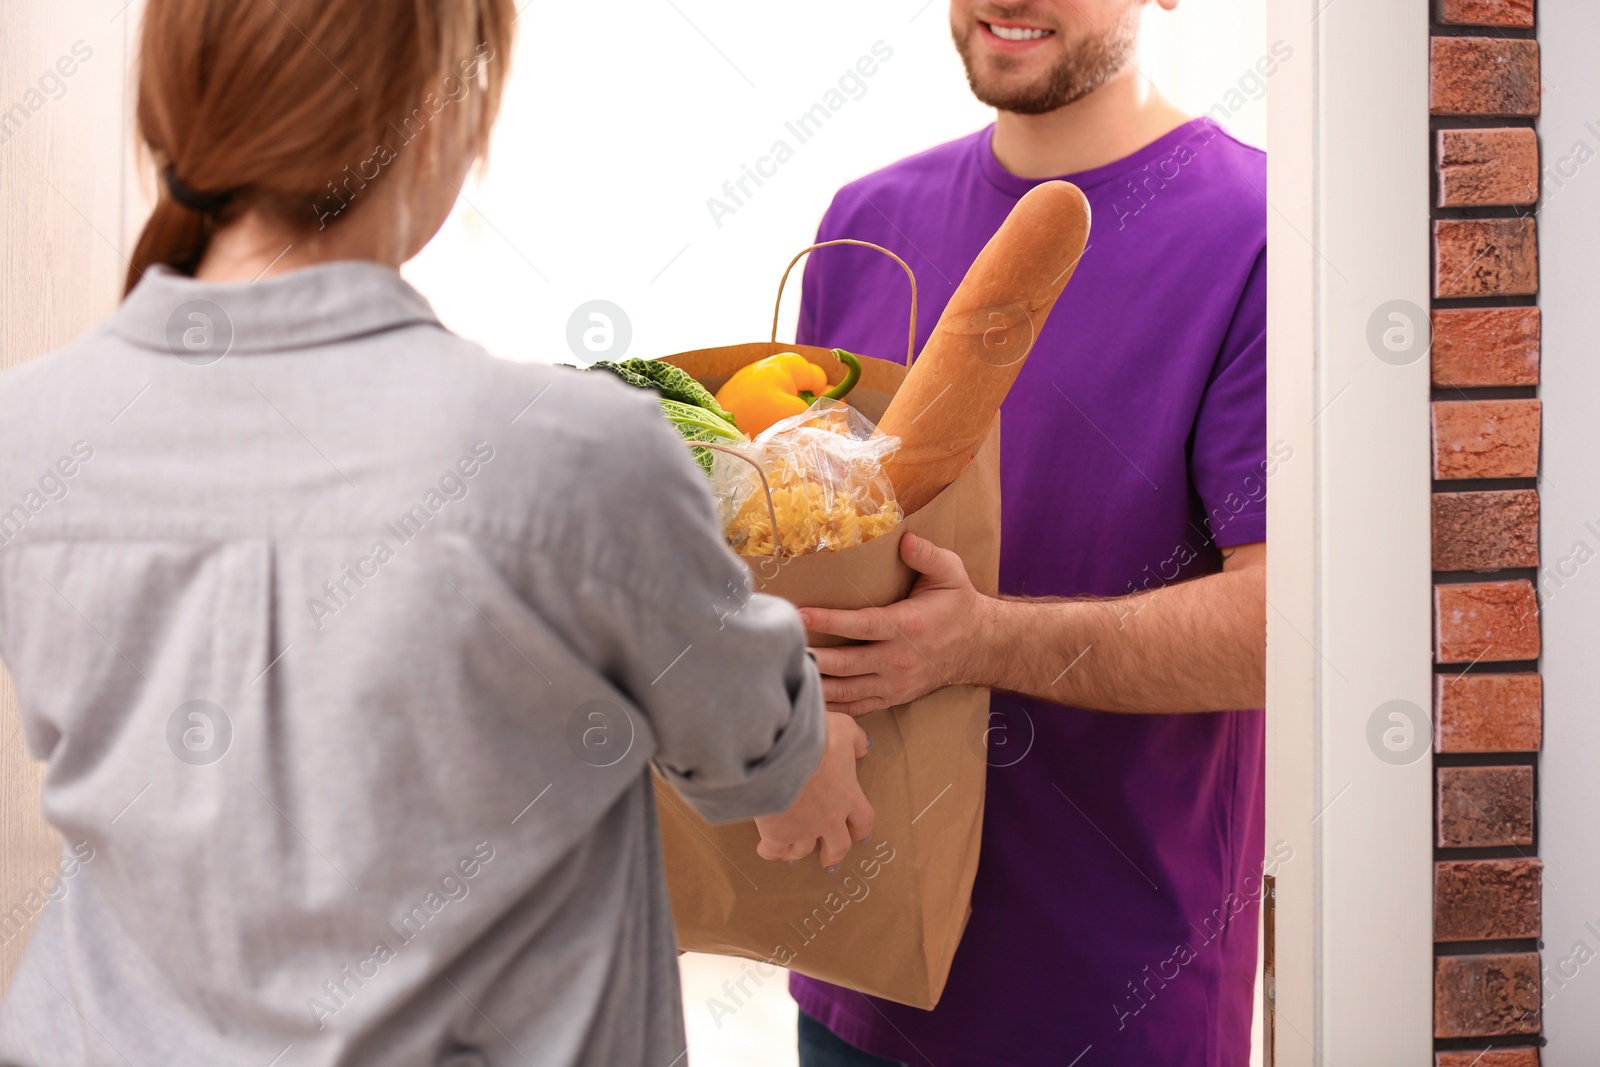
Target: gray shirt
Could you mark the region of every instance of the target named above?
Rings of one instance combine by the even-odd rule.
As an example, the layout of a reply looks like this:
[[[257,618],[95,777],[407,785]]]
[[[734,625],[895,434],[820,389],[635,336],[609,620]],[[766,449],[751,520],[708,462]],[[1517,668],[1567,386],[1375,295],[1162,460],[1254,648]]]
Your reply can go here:
[[[0,651],[14,676],[28,749],[47,764],[43,810],[69,848],[0,1016],[0,1064],[291,1067],[342,1064],[507,1064],[680,1067],[686,1062],[672,927],[663,881],[650,764],[709,820],[731,820],[785,809],[821,758],[823,701],[796,613],[780,600],[749,594],[743,564],[723,545],[705,480],[652,398],[601,374],[499,361],[441,328],[424,299],[385,267],[340,262],[245,286],[203,284],[156,269],[107,322],[67,349],[0,375]],[[3,937],[29,919],[30,900],[0,918]]]

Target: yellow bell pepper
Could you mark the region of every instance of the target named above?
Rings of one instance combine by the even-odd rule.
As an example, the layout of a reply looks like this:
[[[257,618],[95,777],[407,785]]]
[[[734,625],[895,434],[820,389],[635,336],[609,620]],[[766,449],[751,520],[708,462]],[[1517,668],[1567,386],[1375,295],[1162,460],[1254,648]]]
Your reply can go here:
[[[838,385],[829,390],[826,372],[797,353],[780,353],[747,365],[735,373],[716,394],[717,403],[734,415],[739,428],[752,438],[779,421],[805,412],[817,398],[841,399],[857,384],[861,371],[860,359],[849,353],[835,348],[834,354],[847,368],[846,378]]]

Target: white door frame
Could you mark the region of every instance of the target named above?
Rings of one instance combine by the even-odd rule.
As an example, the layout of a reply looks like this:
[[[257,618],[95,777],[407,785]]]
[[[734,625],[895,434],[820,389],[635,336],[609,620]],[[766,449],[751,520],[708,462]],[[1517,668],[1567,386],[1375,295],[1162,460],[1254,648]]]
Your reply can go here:
[[[1594,769],[1600,750],[1600,725],[1595,716],[1595,635],[1600,632],[1600,586],[1587,562],[1600,544],[1596,535],[1600,478],[1594,463],[1594,409],[1600,376],[1592,351],[1596,317],[1593,291],[1595,242],[1600,236],[1600,186],[1590,162],[1600,145],[1594,103],[1600,76],[1593,63],[1592,40],[1600,24],[1600,13],[1592,4],[1549,4],[1540,7],[1538,33],[1545,90],[1538,123],[1544,178],[1538,213],[1543,356],[1539,391],[1543,415],[1543,453],[1540,468],[1541,568],[1538,580],[1543,636],[1540,670],[1544,688],[1544,743],[1538,766],[1538,853],[1543,859],[1542,899],[1543,975],[1541,1026],[1548,1043],[1541,1053],[1545,1067],[1571,1067],[1592,1062],[1600,1036],[1600,990],[1588,965],[1600,945],[1600,908],[1596,908],[1594,887],[1600,874],[1600,834],[1595,824],[1600,788]]]
[[[1269,496],[1268,849],[1285,842],[1294,855],[1277,870],[1273,908],[1272,1035],[1276,1065],[1432,1064],[1432,767],[1428,757],[1432,630],[1428,328],[1429,286],[1428,3],[1390,0],[1271,0],[1268,39],[1288,42],[1296,55],[1272,82],[1269,104],[1269,441],[1293,453],[1273,471]]]

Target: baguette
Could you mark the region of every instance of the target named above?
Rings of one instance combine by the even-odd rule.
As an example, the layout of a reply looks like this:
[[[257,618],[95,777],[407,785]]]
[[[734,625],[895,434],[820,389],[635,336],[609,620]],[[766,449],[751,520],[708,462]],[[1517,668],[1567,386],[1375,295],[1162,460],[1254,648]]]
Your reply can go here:
[[[971,266],[877,427],[901,440],[901,448],[885,467],[905,515],[916,512],[956,479],[984,441],[1046,318],[1070,279],[1087,245],[1091,212],[1084,194],[1069,182],[1053,181],[1040,184],[1023,196]]]

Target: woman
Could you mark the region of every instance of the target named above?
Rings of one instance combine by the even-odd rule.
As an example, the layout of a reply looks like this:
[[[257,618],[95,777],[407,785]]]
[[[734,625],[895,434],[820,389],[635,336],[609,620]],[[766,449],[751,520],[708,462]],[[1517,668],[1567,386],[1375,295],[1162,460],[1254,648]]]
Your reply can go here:
[[[790,811],[762,821],[764,856],[838,863],[872,820],[853,773],[867,739],[847,717],[826,715],[796,613],[771,597],[741,597],[744,569],[722,544],[704,479],[652,400],[604,376],[498,361],[447,332],[396,272],[444,223],[471,163],[483,153],[501,94],[514,13],[510,0],[398,0],[377,16],[360,0],[149,0],[143,35],[137,118],[165,187],[132,261],[125,304],[79,343],[0,379],[0,518],[0,651],[14,675],[29,750],[48,763],[43,808],[69,850],[0,1017],[0,1063],[25,1065],[654,1064],[678,1063],[684,1047],[671,924],[656,831],[650,764],[701,814],[720,821]]]

